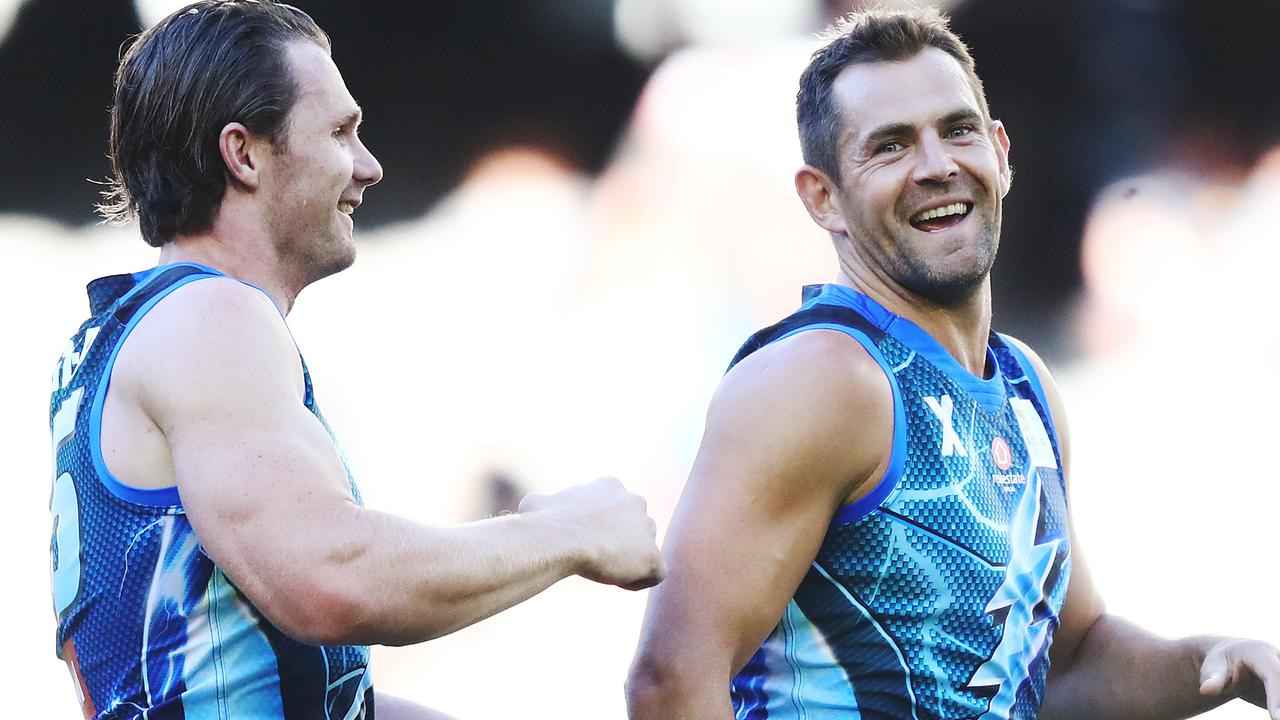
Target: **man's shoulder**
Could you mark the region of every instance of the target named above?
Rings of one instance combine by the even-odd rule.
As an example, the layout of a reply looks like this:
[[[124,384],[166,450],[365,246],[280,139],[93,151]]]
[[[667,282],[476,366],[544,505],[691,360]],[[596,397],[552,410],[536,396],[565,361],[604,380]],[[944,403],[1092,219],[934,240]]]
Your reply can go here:
[[[892,447],[895,408],[892,387],[885,371],[861,342],[838,330],[810,329],[768,344],[740,361],[722,380],[708,412],[704,451],[711,447],[716,463],[728,463],[737,482],[750,485],[752,478],[761,483],[757,489],[769,488],[790,498],[813,493],[840,503],[855,495],[887,460]]]
[[[726,381],[739,377],[769,386],[781,386],[796,389],[815,385],[826,388],[826,393],[848,393],[856,395],[888,387],[888,378],[871,351],[860,341],[838,329],[812,328],[769,343],[743,359],[726,376]]]
[[[140,321],[129,337],[128,345],[134,349],[133,356],[178,359],[185,358],[192,361],[227,355],[244,355],[252,352],[292,347],[290,335],[283,319],[268,296],[255,288],[228,277],[215,276],[184,284],[167,293]]]
[[[763,421],[790,421],[797,425],[811,428],[864,426],[892,422],[893,396],[888,374],[862,343],[842,331],[815,328],[789,336],[766,345],[742,360],[724,378],[713,403],[757,416]]]
[[[244,385],[244,380],[254,375],[282,373],[301,375],[297,352],[286,324],[270,298],[260,291],[231,278],[218,276],[187,283],[171,291],[142,317],[122,348],[116,374],[125,382],[146,378],[136,386],[148,396],[226,391],[229,386]]]
[[[270,325],[283,324],[283,319],[268,295],[255,287],[225,275],[203,277],[197,282],[191,282],[176,288],[168,294],[157,309],[164,307],[170,312],[182,312],[203,319],[220,321],[224,320],[259,321]]]

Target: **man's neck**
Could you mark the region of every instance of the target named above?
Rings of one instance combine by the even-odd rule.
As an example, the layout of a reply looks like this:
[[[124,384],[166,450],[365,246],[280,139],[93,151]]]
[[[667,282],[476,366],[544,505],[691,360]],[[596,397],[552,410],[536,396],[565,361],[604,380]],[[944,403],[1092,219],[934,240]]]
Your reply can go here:
[[[215,227],[211,232],[195,235],[177,236],[162,246],[159,261],[161,265],[186,262],[193,262],[213,268],[224,274],[255,286],[266,292],[283,314],[289,314],[300,288],[292,288],[278,256],[267,243],[255,244],[247,238],[255,237],[251,232],[231,240],[232,233],[221,231]]]
[[[987,377],[987,349],[991,325],[991,296],[989,279],[984,280],[980,287],[969,296],[953,304],[939,303],[894,285],[866,280],[842,268],[838,273],[835,282],[867,295],[891,312],[914,323],[926,332],[962,366],[978,377]]]

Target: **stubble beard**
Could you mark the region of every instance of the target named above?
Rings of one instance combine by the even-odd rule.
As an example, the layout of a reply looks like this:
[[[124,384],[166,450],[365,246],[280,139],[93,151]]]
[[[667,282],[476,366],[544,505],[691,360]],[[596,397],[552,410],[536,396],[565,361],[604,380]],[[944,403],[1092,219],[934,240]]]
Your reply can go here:
[[[277,246],[277,251],[281,260],[288,270],[299,290],[317,281],[342,271],[354,264],[357,253],[353,230],[349,237],[344,233],[327,234],[323,241],[318,241],[314,235],[293,238],[280,242]]]
[[[988,216],[974,241],[975,254],[971,259],[959,260],[953,257],[938,261],[929,261],[923,253],[907,252],[900,256],[896,275],[897,282],[909,291],[941,306],[952,307],[965,304],[980,290],[988,277],[994,264],[999,241],[999,220],[994,216]]]

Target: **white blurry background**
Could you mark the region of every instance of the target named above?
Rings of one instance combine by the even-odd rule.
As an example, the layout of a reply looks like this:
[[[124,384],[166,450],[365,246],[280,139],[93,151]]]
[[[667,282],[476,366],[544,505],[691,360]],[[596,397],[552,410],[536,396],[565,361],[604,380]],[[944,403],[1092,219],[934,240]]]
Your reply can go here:
[[[498,471],[544,493],[610,473],[646,496],[663,530],[698,444],[705,405],[726,362],[745,335],[791,310],[803,283],[828,281],[835,270],[828,239],[805,216],[790,186],[799,155],[792,120],[793,87],[814,41],[795,32],[778,39],[750,29],[676,52],[656,70],[614,160],[598,179],[577,175],[537,149],[514,147],[486,156],[449,197],[420,219],[363,233],[357,266],[304,292],[290,318],[327,415],[342,440],[368,504],[428,523],[460,522],[483,513],[486,475]],[[1112,609],[1162,634],[1232,633],[1280,641],[1280,620],[1273,611],[1274,418],[1278,332],[1269,293],[1279,251],[1280,154],[1272,153],[1246,179],[1227,182],[1161,173],[1120,183],[1100,195],[1085,238],[1086,289],[1060,330],[1073,354],[1050,358],[1072,412],[1074,513],[1094,574]],[[75,717],[74,692],[53,648],[54,621],[48,594],[49,493],[48,378],[66,340],[86,314],[83,286],[96,276],[142,269],[156,260],[131,227],[71,229],[24,216],[0,215],[0,245],[8,262],[0,297],[7,319],[0,361],[0,429],[10,481],[9,501],[0,506],[8,594],[0,683],[40,700],[39,717]],[[646,593],[629,593],[573,579],[502,615],[426,645],[374,651],[378,686],[471,720],[510,717],[623,718],[622,684],[637,635]],[[634,17],[638,4],[619,2],[619,22],[641,23],[629,40],[640,52],[661,33]],[[1238,702],[1209,715],[1217,720],[1263,716]],[[703,1],[678,14],[690,23],[714,4]],[[774,25],[788,20],[756,2]]]

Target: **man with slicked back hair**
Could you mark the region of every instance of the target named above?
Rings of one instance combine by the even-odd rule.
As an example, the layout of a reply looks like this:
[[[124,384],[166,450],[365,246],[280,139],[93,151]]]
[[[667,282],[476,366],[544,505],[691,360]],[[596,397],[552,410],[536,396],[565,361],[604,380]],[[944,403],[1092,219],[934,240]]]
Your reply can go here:
[[[657,583],[664,571],[644,501],[610,478],[521,501],[519,513],[454,527],[432,527],[366,507],[317,401],[316,392],[285,320],[303,287],[352,265],[356,252],[352,215],[383,171],[358,134],[362,113],[331,58],[328,36],[302,10],[269,0],[207,0],[180,9],[139,35],[121,59],[111,117],[113,184],[101,209],[109,220],[138,219],[144,240],[160,250],[157,268],[97,279],[89,285],[90,315],[70,341],[52,379],[51,420],[55,451],[51,561],[58,654],[70,667],[85,718],[252,718],[256,720],[317,720],[441,718],[442,714],[373,690],[368,645],[417,643],[451,632],[517,604],[571,574],[635,590]]]

